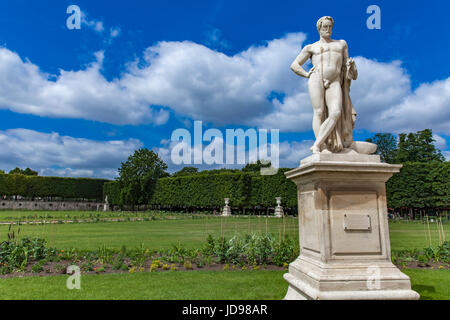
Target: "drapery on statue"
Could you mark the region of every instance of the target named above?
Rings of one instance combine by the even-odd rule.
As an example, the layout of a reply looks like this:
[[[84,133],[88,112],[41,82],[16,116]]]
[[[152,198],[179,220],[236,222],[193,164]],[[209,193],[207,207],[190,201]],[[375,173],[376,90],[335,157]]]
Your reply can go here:
[[[320,40],[313,44],[305,46],[291,65],[291,70],[298,75],[309,79],[308,87],[314,113],[313,120],[313,130],[317,139],[311,149],[314,154],[324,151],[335,153],[352,150],[360,153],[369,154],[376,152],[376,145],[365,142],[354,142],[352,134],[356,118],[356,114],[350,96],[350,89],[351,81],[357,79],[358,74],[354,60],[349,58],[347,43],[343,40],[332,40],[331,36],[334,23],[333,18],[326,16],[319,19],[317,23],[317,29],[320,35]],[[310,58],[314,67],[309,72],[305,71],[302,66]]]

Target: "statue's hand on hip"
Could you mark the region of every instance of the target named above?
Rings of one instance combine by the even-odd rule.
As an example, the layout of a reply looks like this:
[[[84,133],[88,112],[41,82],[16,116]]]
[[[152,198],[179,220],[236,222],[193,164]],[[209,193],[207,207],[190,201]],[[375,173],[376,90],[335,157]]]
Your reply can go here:
[[[316,70],[315,66],[312,68],[311,69],[308,73],[307,78],[309,79],[312,74],[313,72],[314,74],[315,68]]]

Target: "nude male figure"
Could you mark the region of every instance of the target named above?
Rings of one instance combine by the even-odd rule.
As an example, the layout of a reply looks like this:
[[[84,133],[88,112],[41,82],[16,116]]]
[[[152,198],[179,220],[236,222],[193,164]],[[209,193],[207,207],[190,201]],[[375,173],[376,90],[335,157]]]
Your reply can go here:
[[[291,70],[298,75],[309,79],[308,83],[308,87],[314,113],[313,120],[313,130],[317,139],[311,149],[312,153],[319,153],[326,147],[325,142],[335,128],[338,121],[341,116],[343,108],[343,104],[342,79],[341,74],[344,63],[346,67],[346,72],[345,77],[356,81],[357,73],[354,61],[348,55],[348,48],[347,43],[343,40],[332,40],[331,38],[334,21],[331,17],[322,17],[317,24],[317,28],[320,35],[320,40],[310,45],[305,46],[301,52],[291,65]],[[305,71],[302,66],[310,58],[314,67],[308,72]],[[328,117],[323,121],[324,112],[327,112]],[[357,114],[353,114],[353,122]]]

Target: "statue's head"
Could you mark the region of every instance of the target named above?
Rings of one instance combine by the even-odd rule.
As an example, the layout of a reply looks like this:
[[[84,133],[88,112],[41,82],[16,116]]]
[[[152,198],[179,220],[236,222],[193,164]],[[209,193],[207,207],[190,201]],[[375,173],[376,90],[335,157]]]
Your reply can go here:
[[[325,17],[320,18],[317,23],[317,29],[320,35],[324,38],[329,38],[331,37],[332,31],[334,25],[334,21],[332,17],[328,16],[323,16]]]

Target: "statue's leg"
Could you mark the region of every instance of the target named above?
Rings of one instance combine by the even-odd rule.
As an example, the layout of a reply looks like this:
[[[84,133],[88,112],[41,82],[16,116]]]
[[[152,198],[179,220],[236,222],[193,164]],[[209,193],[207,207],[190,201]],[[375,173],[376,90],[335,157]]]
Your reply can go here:
[[[313,108],[313,124],[312,122],[313,129],[316,139],[317,139],[319,132],[320,127],[322,123],[322,119],[325,108],[325,91],[320,75],[314,72],[309,79],[308,84],[309,93],[311,101]]]
[[[315,143],[313,147],[315,150],[320,149],[321,146],[326,140],[336,125],[341,115],[342,111],[342,90],[339,82],[335,80],[325,92],[325,102],[328,109],[328,118],[324,121],[320,127]]]

